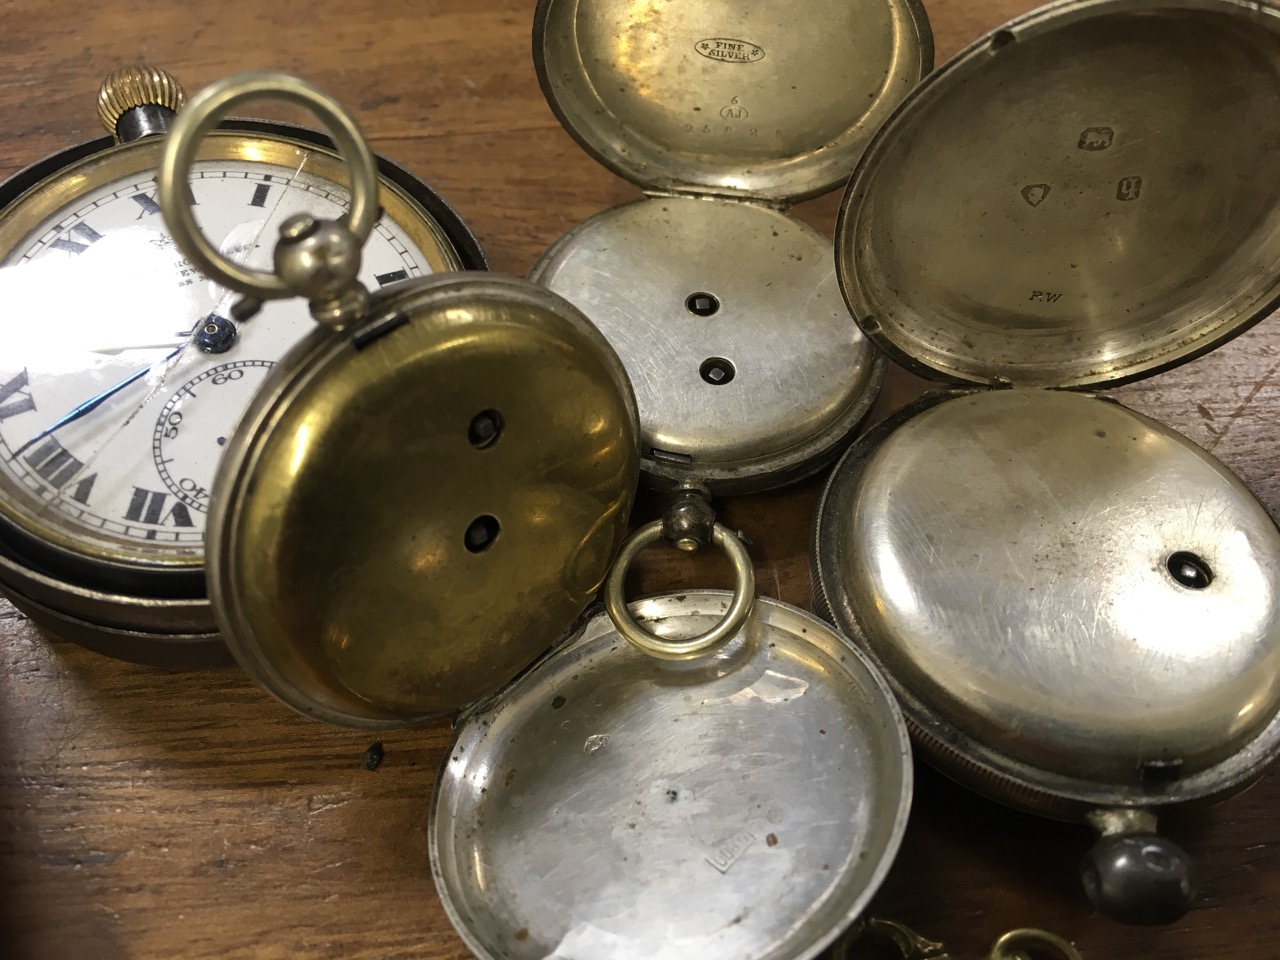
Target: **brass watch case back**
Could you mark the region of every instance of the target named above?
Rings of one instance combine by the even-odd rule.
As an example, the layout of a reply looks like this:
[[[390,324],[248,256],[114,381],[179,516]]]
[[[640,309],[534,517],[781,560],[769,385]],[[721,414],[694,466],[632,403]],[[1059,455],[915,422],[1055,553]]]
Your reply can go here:
[[[108,542],[84,541],[55,511],[34,512],[0,492],[0,589],[32,619],[67,639],[110,656],[167,667],[188,668],[229,664],[232,660],[215,630],[214,616],[204,589],[204,550],[158,552],[147,558]],[[13,252],[42,223],[99,186],[123,177],[148,175],[158,167],[164,142],[157,136],[117,144],[108,136],[64,150],[16,174],[0,186],[0,269],[13,260]],[[483,269],[487,263],[477,241],[455,212],[423,183],[390,162],[379,159],[380,201],[386,213],[404,228],[434,270]],[[202,143],[197,161],[246,161],[298,169],[305,159],[306,170],[346,187],[348,177],[328,138],[308,129],[275,122],[239,119],[226,121]]]
[[[1280,534],[1266,510],[1228,469],[1172,429],[1097,396],[1061,390],[1123,382],[1189,360],[1265,316],[1276,302],[1280,275],[1280,190],[1268,160],[1280,140],[1280,7],[1229,0],[1092,0],[1057,4],[1020,18],[968,48],[921,85],[874,140],[854,177],[841,210],[836,249],[843,293],[868,336],[907,366],[957,383],[1014,389],[953,388],[912,405],[854,445],[829,480],[818,515],[814,562],[818,604],[884,668],[927,755],[978,790],[1041,812],[1076,818],[1102,806],[1147,807],[1222,794],[1250,781],[1280,749]]]
[[[436,277],[378,295],[367,320],[342,334],[319,329],[284,359],[255,398],[223,460],[214,491],[208,547],[211,595],[226,642],[251,675],[281,700],[304,714],[353,727],[414,723],[449,712],[500,688],[565,633],[597,592],[625,530],[639,466],[634,400],[621,365],[595,328],[565,301],[525,281],[477,274]]]
[[[658,486],[695,479],[725,493],[779,486],[829,463],[865,416],[883,381],[884,364],[861,336],[839,300],[828,238],[779,208],[832,188],[847,176],[874,130],[932,64],[932,42],[923,8],[914,0],[865,0],[827,4],[798,20],[792,3],[723,1],[636,7],[611,0],[541,0],[534,23],[534,53],[543,92],[565,127],[597,160],[644,188],[649,198],[597,214],[556,241],[529,275],[574,302],[599,326],[620,354],[635,387],[640,409],[645,471]]]

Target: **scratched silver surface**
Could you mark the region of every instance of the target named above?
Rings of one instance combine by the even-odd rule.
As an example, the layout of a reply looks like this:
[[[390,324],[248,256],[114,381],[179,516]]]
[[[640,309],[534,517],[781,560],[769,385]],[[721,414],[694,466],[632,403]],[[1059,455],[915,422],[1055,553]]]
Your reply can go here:
[[[912,783],[906,728],[885,684],[850,643],[807,612],[761,597],[743,631],[714,657],[686,663],[653,661],[621,640],[603,614],[591,621],[582,634],[514,683],[498,700],[462,720],[436,792],[430,834],[434,879],[449,916],[472,950],[482,958],[586,960],[776,960],[813,957],[858,916],[889,868],[905,825]],[[687,636],[705,629],[729,600],[728,592],[712,591],[655,597],[632,605],[633,611],[664,636]]]
[[[884,378],[884,363],[851,319],[837,286],[830,241],[817,230],[774,209],[746,202],[678,197],[654,197],[609,210],[587,220],[558,240],[533,268],[530,276],[578,306],[601,330],[622,359],[635,390],[640,414],[645,469],[661,475],[692,476],[738,491],[768,487],[814,471],[830,461],[870,408]],[[711,384],[699,373],[704,360],[727,359],[736,371],[729,382]],[[696,316],[685,307],[688,296],[702,291],[718,298],[721,308],[711,316]]]
[[[1280,6],[1246,0],[1082,0],[1051,4],[1024,15],[966,49],[916,87],[868,147],[845,195],[836,234],[836,258],[853,314],[892,357],[925,376],[987,384],[998,375],[1019,386],[1094,386],[1135,380],[1202,354],[1271,312],[1280,300],[1280,183],[1270,168],[1280,137]]]
[[[1155,421],[1099,398],[1056,391],[981,391],[936,403],[892,429],[870,453],[855,448],[832,476],[819,514],[817,572],[836,622],[866,643],[920,724],[924,713],[1012,761],[1061,776],[1121,784],[1139,782],[1146,762],[1181,760],[1188,784],[1205,771],[1202,793],[1212,792],[1211,765],[1240,780],[1238,757],[1274,754],[1275,719],[1280,702],[1280,535],[1267,513],[1233,474],[1194,444]],[[1168,573],[1167,560],[1176,551],[1191,551],[1208,563],[1214,579],[1204,590],[1182,586]]]

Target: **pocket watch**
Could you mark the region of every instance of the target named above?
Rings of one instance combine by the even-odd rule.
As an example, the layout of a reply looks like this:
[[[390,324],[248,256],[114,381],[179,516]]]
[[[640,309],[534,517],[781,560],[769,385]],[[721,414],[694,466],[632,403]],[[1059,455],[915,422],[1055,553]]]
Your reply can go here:
[[[1093,1],[1052,5],[1013,21],[965,50],[913,92],[868,148],[847,190],[837,227],[837,269],[850,308],[866,335],[896,359],[951,385],[903,409],[851,446],[826,485],[815,524],[814,588],[817,605],[886,671],[924,756],[957,779],[1002,801],[1048,815],[1087,821],[1103,835],[1081,867],[1086,890],[1101,911],[1124,920],[1163,923],[1183,914],[1193,895],[1187,855],[1156,831],[1156,812],[1169,804],[1220,797],[1251,783],[1280,748],[1280,532],[1265,508],[1225,466],[1175,431],[1095,392],[1192,359],[1267,315],[1278,301],[1280,193],[1269,163],[1280,129],[1275,110],[1280,8],[1270,3]]]
[[[537,262],[529,275],[583,309],[619,352],[636,391],[641,417],[643,466],[650,483],[666,488],[694,482],[724,495],[766,489],[807,476],[832,462],[868,413],[884,379],[884,362],[856,328],[839,296],[828,237],[785,212],[789,204],[827,191],[846,179],[870,136],[933,63],[932,39],[925,10],[916,0],[821,3],[798,18],[793,2],[670,4],[658,11],[613,0],[540,0],[534,23],[534,60],[544,95],[568,132],[605,166],[643,188],[646,198],[595,215],[560,238]]]
[[[274,303],[249,322],[232,316],[226,291],[204,277],[177,251],[160,215],[154,178],[164,134],[185,99],[174,78],[152,67],[130,67],[108,77],[99,95],[99,115],[112,136],[57,153],[0,185],[0,280],[9,302],[39,302],[39,311],[11,311],[0,332],[0,589],[36,621],[70,640],[117,657],[168,666],[199,666],[229,661],[206,598],[204,535],[215,468],[246,404],[280,358],[311,325],[302,306]],[[229,120],[205,140],[186,187],[202,224],[228,256],[250,263],[266,262],[279,222],[298,212],[335,217],[349,205],[346,174],[327,138],[300,127],[252,120]],[[378,159],[378,213],[364,255],[364,281],[378,287],[441,271],[484,267],[483,255],[464,223],[422,182],[387,160]]]
[[[210,598],[227,643],[253,679],[304,715],[359,728],[400,725],[461,711],[432,809],[429,840],[437,888],[459,933],[480,957],[814,957],[856,919],[888,870],[906,824],[912,777],[907,729],[887,687],[863,655],[813,615],[756,595],[750,559],[739,537],[712,522],[706,537],[731,557],[736,590],[674,593],[627,604],[622,587],[633,556],[665,533],[659,520],[623,539],[639,474],[639,415],[625,369],[606,339],[574,305],[531,281],[480,273],[427,277],[371,293],[356,281],[360,247],[372,220],[370,159],[357,128],[331,99],[293,77],[253,74],[223,80],[194,98],[175,125],[161,165],[159,200],[183,251],[200,269],[253,300],[304,295],[320,325],[279,361],[260,385],[226,451],[213,484],[208,532]],[[310,107],[322,118],[354,169],[352,210],[336,223],[298,215],[283,223],[270,274],[233,264],[202,236],[182,187],[203,136],[243,99],[264,93]],[[603,583],[604,609],[590,607]]]

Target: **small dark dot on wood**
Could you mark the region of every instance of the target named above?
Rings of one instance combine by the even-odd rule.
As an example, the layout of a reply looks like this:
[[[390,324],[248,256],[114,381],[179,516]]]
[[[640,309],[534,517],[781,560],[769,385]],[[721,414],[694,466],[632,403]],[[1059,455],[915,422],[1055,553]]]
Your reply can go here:
[[[373,771],[379,767],[384,757],[385,752],[383,742],[379,741],[371,744],[366,750],[363,755],[363,764],[366,770]]]

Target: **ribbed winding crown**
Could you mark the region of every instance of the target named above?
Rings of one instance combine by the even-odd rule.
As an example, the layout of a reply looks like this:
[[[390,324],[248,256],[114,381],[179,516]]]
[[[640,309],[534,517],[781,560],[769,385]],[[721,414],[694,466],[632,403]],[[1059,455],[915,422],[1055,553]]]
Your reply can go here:
[[[176,112],[185,104],[186,96],[178,81],[164,69],[144,64],[137,64],[120,68],[112,72],[101,84],[98,99],[98,111],[100,120],[109,133],[116,137],[116,124],[124,113],[138,106],[153,105],[165,107]]]

